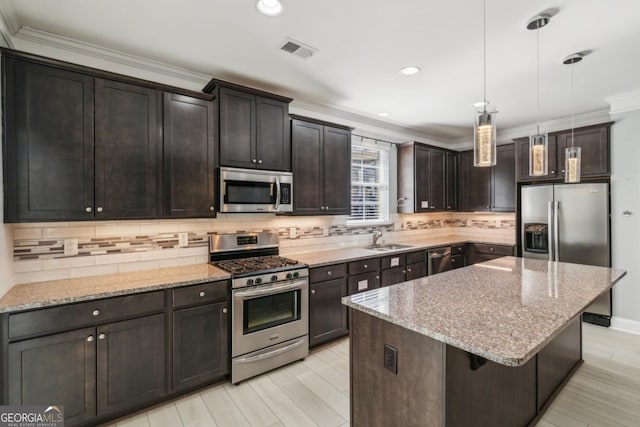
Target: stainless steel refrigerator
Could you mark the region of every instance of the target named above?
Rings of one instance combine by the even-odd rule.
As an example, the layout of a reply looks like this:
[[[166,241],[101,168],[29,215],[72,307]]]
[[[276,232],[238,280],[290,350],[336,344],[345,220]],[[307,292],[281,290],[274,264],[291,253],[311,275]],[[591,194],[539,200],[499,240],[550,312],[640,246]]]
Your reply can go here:
[[[609,267],[611,266],[610,252],[609,183],[580,183],[572,184],[534,185],[521,187],[521,248],[523,257]],[[586,309],[582,320],[609,327],[611,316],[611,290]]]

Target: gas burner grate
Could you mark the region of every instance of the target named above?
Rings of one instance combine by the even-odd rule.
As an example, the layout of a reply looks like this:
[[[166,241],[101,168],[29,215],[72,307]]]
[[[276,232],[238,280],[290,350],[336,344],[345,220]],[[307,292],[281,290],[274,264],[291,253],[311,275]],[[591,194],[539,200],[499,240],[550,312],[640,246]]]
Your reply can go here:
[[[299,262],[285,257],[275,256],[262,256],[258,257],[253,257],[215,262],[214,265],[235,274],[253,272],[257,272],[292,266],[299,264]]]

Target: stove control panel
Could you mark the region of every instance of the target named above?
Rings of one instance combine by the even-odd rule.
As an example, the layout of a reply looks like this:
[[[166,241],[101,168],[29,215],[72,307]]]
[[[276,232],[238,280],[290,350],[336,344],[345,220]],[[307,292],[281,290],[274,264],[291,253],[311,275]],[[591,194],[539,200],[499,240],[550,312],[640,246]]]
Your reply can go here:
[[[255,275],[248,277],[234,278],[232,281],[232,285],[233,289],[251,286],[262,285],[266,285],[272,283],[303,278],[308,277],[309,273],[309,269],[305,267],[303,268],[298,268],[294,270],[290,270],[277,272],[271,272],[263,274]]]

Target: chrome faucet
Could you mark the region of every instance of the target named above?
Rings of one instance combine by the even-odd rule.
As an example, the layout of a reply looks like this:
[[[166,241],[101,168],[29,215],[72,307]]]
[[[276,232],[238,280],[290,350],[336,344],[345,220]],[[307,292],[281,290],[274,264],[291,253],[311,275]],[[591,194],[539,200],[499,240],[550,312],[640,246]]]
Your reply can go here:
[[[382,237],[383,234],[382,231],[377,230],[379,231],[375,231],[372,237],[372,246],[374,246],[378,244],[378,240]]]

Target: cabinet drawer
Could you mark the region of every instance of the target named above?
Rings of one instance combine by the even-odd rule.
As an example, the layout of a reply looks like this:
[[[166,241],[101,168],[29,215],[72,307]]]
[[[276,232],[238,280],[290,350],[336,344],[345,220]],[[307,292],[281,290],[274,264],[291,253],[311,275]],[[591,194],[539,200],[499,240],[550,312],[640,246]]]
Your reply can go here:
[[[426,251],[424,250],[420,250],[422,251],[418,251],[407,253],[406,256],[406,264],[413,264],[422,262],[426,262]]]
[[[381,268],[384,269],[392,268],[406,265],[406,254],[397,254],[395,255],[386,256],[381,258]]]
[[[331,280],[344,277],[347,275],[347,265],[343,263],[341,264],[337,264],[326,266],[314,268],[310,269],[309,273],[310,277],[310,283],[315,283],[322,282],[327,280]]]
[[[380,287],[380,280],[378,272],[372,272],[349,277],[348,282],[348,291],[349,295],[355,294],[361,292]]]
[[[465,245],[453,245],[455,246],[451,246],[451,249],[452,255],[461,254],[465,254]]]
[[[380,266],[380,258],[371,258],[367,259],[358,261],[350,262],[348,266],[348,271],[350,275],[356,274],[367,273],[365,272],[375,271],[379,270]]]
[[[455,254],[457,255],[452,255],[451,260],[451,269],[455,269],[460,268],[465,266],[465,256],[462,254]]]
[[[164,311],[164,291],[151,292],[79,303],[13,314],[9,315],[9,338],[14,339],[18,337],[42,335],[58,331],[69,330],[81,327],[108,322],[129,317],[135,317],[150,313]]]
[[[214,282],[174,289],[172,292],[172,296],[173,308],[177,308],[192,305],[196,305],[219,300],[223,300],[227,298],[228,283],[225,280],[220,282]]]
[[[406,271],[404,266],[399,266],[401,267],[396,267],[388,269],[382,271],[380,276],[381,278],[380,282],[382,287],[388,286],[406,281],[405,275]]]
[[[480,244],[476,244],[474,245],[476,253],[491,254],[506,256],[513,255],[513,246],[496,245]]]

